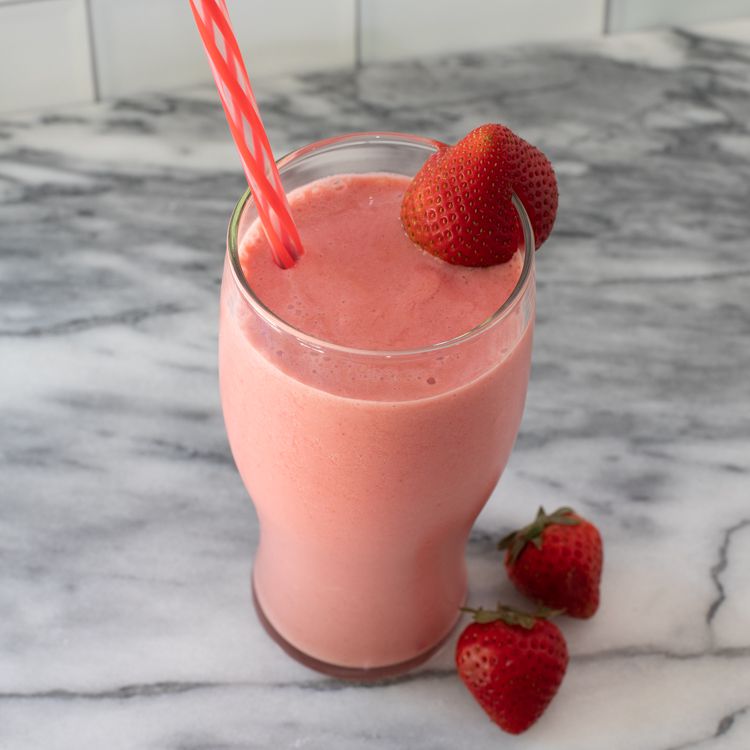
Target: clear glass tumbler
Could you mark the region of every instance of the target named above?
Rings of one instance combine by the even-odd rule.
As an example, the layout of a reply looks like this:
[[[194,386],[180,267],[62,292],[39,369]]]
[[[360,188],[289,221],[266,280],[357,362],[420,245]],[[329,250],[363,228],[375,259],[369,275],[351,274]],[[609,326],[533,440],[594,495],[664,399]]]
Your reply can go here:
[[[524,266],[512,295],[483,323],[448,341],[407,351],[362,350],[329,343],[294,328],[265,306],[243,274],[238,255],[244,234],[258,216],[249,190],[240,200],[231,217],[221,296],[219,363],[223,413],[233,456],[259,516],[260,540],[253,571],[253,593],[258,615],[271,636],[291,655],[314,669],[342,678],[378,679],[405,671],[427,659],[449,636],[467,592],[465,547],[472,524],[494,488],[509,457],[522,416],[530,368],[535,299],[533,235],[523,206],[513,197],[524,233]],[[281,159],[278,166],[287,192],[317,179],[338,174],[384,172],[414,175],[439,144],[429,139],[392,133],[360,133],[328,139],[305,147]]]

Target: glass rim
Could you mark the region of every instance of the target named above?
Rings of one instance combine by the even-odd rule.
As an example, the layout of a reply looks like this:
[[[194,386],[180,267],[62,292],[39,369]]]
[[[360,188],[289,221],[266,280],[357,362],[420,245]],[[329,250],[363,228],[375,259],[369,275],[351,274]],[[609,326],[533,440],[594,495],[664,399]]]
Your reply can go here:
[[[532,226],[524,206],[516,194],[512,193],[512,201],[521,225],[524,239],[524,261],[518,280],[511,293],[497,309],[484,320],[463,333],[446,340],[420,347],[405,349],[373,349],[353,347],[332,342],[301,330],[286,321],[272,310],[257,296],[244,274],[239,257],[239,227],[244,210],[253,197],[249,187],[239,199],[232,212],[227,233],[227,249],[230,259],[230,266],[234,283],[248,304],[270,325],[291,335],[302,344],[319,351],[330,351],[363,357],[398,358],[431,353],[452,348],[477,338],[503,321],[519,303],[529,285],[534,264],[535,246]],[[286,154],[276,161],[280,175],[294,163],[317,153],[337,150],[348,146],[367,145],[378,142],[416,145],[432,153],[445,144],[439,141],[421,136],[385,131],[363,131],[336,136],[314,142]]]

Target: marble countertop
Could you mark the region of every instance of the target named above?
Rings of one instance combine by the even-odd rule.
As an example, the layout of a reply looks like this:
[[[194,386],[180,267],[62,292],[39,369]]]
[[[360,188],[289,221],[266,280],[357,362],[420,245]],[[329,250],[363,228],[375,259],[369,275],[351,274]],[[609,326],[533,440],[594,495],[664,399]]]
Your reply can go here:
[[[573,660],[560,693],[541,721],[520,738],[503,735],[474,704],[452,670],[452,643],[424,667],[396,682],[368,687],[340,684],[290,661],[265,635],[252,610],[248,577],[257,536],[256,517],[229,455],[218,401],[216,363],[217,298],[228,214],[242,189],[242,178],[214,92],[207,88],[0,119],[0,748],[18,750],[85,748],[191,750],[429,748],[513,748],[539,750],[744,750],[750,746],[750,52],[750,26],[733,25],[723,31],[663,32],[282,79],[257,88],[276,153],[334,133],[370,129],[411,131],[452,141],[484,121],[503,121],[549,153],[559,173],[561,199],[557,231],[538,256],[539,298],[533,374],[521,433],[505,476],[474,529],[468,551],[473,602],[490,603],[507,592],[493,547],[497,536],[529,516],[538,503],[575,505],[600,525],[607,545],[602,608],[591,622],[564,622]]]

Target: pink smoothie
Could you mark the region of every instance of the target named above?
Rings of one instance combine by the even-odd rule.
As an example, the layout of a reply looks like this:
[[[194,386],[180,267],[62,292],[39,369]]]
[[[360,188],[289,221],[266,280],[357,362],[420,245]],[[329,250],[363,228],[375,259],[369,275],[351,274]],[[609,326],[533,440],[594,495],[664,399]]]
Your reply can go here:
[[[368,668],[401,663],[429,650],[450,632],[466,593],[464,549],[471,525],[492,491],[506,463],[520,423],[529,375],[533,321],[533,279],[520,304],[498,323],[465,342],[414,355],[368,355],[302,342],[289,332],[275,330],[246,302],[227,264],[221,306],[220,373],[223,408],[232,452],[259,514],[261,538],[254,569],[254,585],[261,608],[276,631],[293,646],[316,659],[341,666]],[[290,193],[289,200],[306,252],[295,268],[284,271],[274,265],[264,237],[256,223],[245,233],[240,260],[249,285],[268,308],[292,326],[325,341],[360,349],[401,350],[423,347],[456,337],[486,320],[508,298],[521,277],[522,253],[504,265],[477,269],[452,266],[425,253],[404,235],[398,207],[409,178],[386,173],[328,177]]]
[[[444,341],[466,332],[489,317],[511,293],[520,275],[524,259],[519,252],[510,262],[483,269],[450,265],[422,250],[407,237],[400,220],[400,204],[410,179],[399,174],[344,175],[317,181],[290,195],[295,220],[301,230],[305,254],[299,264],[287,271],[280,269],[273,261],[260,227],[257,223],[245,239],[242,262],[246,278],[264,303],[293,326],[327,341],[367,349],[411,349]]]

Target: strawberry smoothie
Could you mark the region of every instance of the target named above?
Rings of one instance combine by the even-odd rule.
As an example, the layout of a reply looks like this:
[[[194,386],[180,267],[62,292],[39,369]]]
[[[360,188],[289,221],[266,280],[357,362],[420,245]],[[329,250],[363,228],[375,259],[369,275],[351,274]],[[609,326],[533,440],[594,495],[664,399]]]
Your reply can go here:
[[[303,183],[288,195],[306,253],[293,269],[282,270],[273,263],[265,237],[251,214],[237,227],[237,257],[228,257],[222,289],[220,341],[220,382],[225,421],[235,461],[257,510],[262,532],[253,573],[255,596],[266,624],[291,652],[314,666],[340,675],[394,672],[429,654],[451,631],[467,592],[464,549],[471,525],[494,488],[507,461],[522,417],[530,366],[534,296],[532,252],[521,250],[507,263],[486,268],[455,267],[424,252],[404,234],[398,210],[410,177],[371,170],[358,173],[341,172]]]

